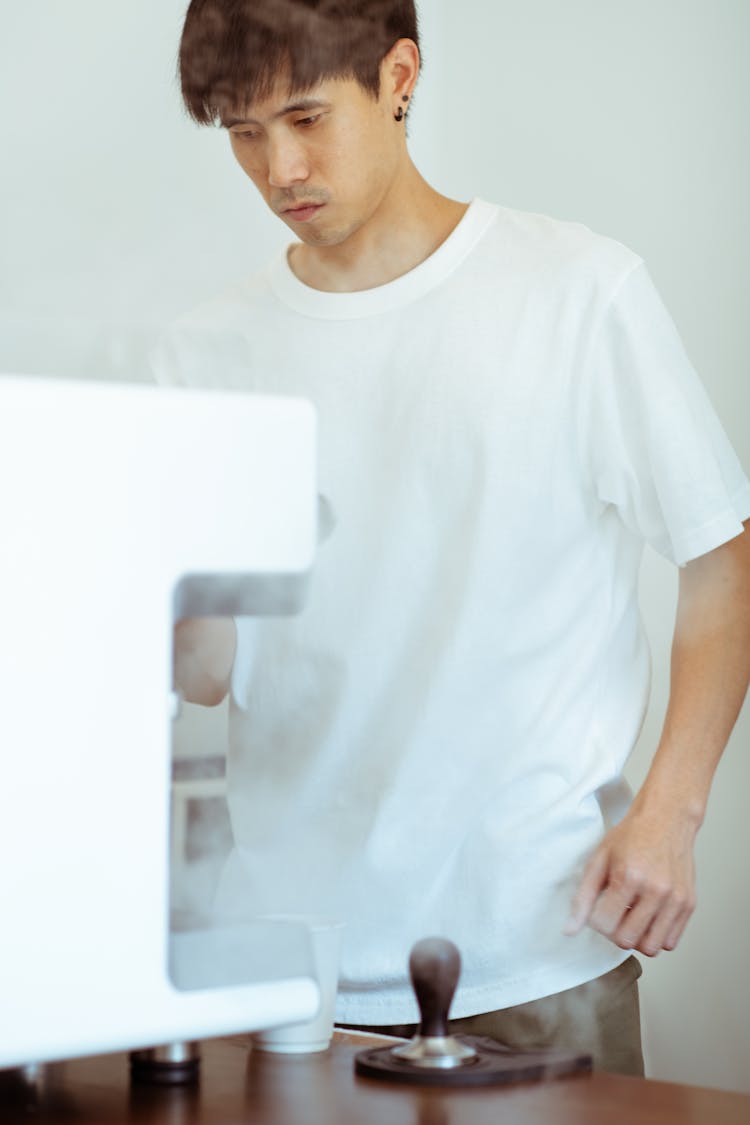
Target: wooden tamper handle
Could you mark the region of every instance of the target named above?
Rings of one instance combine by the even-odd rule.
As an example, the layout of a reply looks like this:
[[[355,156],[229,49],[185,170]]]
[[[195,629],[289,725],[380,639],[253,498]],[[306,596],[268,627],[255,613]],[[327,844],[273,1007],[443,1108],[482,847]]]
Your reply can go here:
[[[432,937],[421,940],[415,944],[409,957],[409,970],[421,1017],[419,1033],[422,1038],[443,1038],[448,1036],[448,1014],[458,981],[461,967],[460,953],[457,947],[447,939]]]

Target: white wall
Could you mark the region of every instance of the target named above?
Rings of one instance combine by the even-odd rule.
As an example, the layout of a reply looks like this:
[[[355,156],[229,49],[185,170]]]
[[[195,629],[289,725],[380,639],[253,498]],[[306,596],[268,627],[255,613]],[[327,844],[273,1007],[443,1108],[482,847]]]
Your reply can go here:
[[[750,467],[750,336],[746,306],[750,283],[750,150],[748,138],[750,4],[745,0],[628,0],[421,0],[426,67],[411,121],[412,151],[426,175],[443,190],[465,199],[478,195],[513,206],[578,220],[625,242],[645,257],[746,467]],[[182,117],[172,74],[184,0],[36,0],[23,4],[2,3],[0,54],[0,369],[148,380],[145,356],[160,323],[251,269],[286,239],[286,231],[255,202],[220,133],[193,127]],[[698,848],[700,907],[678,951],[646,964],[642,990],[651,1076],[750,1091],[750,973],[746,960],[750,913],[746,868],[750,835],[745,807],[750,785],[750,717],[745,710],[721,767]],[[674,572],[651,555],[644,566],[643,595],[657,665],[652,711],[628,772],[636,783],[644,774],[666,703],[668,645],[674,605]],[[223,739],[223,715],[205,716],[181,737],[195,753]]]
[[[177,44],[184,0],[65,0],[44,0],[8,5],[2,13],[0,47],[0,94],[2,98],[0,203],[0,368],[107,378],[149,379],[144,356],[160,324],[245,272],[256,255],[264,258],[280,241],[274,218],[249,208],[244,177],[224,157],[229,148],[223,133],[195,128],[181,113],[175,78]]]

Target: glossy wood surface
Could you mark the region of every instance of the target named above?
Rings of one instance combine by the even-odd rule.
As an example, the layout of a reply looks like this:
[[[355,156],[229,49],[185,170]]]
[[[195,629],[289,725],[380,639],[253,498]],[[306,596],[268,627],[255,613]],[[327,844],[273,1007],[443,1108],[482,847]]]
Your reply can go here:
[[[119,1054],[50,1065],[34,1097],[0,1082],[0,1123],[8,1125],[34,1121],[40,1125],[293,1125],[571,1125],[704,1125],[749,1125],[750,1096],[602,1074],[564,1079],[547,1083],[486,1090],[426,1090],[393,1086],[354,1076],[353,1060],[357,1050],[380,1044],[376,1038],[339,1033],[328,1053],[305,1056],[275,1056],[249,1051],[246,1038],[238,1037],[202,1043],[201,1083],[191,1090],[130,1087],[127,1055]]]

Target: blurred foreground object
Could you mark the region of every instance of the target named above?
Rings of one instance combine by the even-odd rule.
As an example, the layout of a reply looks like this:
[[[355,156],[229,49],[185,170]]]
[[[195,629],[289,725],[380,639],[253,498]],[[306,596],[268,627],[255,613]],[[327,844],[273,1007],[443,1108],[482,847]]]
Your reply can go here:
[[[316,545],[315,416],[308,403],[292,399],[3,376],[0,380],[0,584],[2,716],[5,774],[0,801],[0,847],[4,856],[6,892],[0,982],[4,1016],[0,1037],[0,1067],[176,1042],[296,1022],[314,1015],[318,1001],[309,935],[302,925],[242,918],[220,925],[194,914],[169,912],[169,834],[173,623],[184,616],[289,613],[301,609]]]

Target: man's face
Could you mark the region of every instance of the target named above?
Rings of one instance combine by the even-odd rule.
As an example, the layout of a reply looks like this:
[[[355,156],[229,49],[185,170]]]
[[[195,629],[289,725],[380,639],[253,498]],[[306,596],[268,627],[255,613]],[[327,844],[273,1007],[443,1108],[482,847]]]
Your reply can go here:
[[[393,184],[403,150],[402,129],[394,124],[390,99],[383,95],[376,101],[353,79],[334,79],[301,94],[290,94],[285,84],[279,84],[269,97],[246,108],[227,121],[234,155],[270,207],[291,228],[296,236],[310,246],[338,246],[363,226],[381,209]]]

